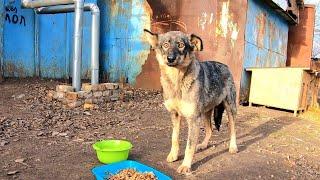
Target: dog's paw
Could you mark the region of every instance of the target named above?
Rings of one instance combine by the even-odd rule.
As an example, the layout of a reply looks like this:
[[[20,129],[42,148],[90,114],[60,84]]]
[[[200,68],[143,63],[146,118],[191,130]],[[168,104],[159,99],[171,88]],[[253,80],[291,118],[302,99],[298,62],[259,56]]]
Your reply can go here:
[[[180,165],[177,170],[178,173],[187,175],[191,173],[191,167],[183,165]]]
[[[198,144],[196,147],[196,151],[198,151],[206,149],[208,146],[209,145],[205,144],[201,143],[203,144]]]
[[[178,160],[178,153],[174,153],[170,152],[168,155],[166,160],[168,160],[166,161],[170,163],[175,161]]]
[[[238,148],[236,147],[229,147],[229,152],[232,154],[234,154],[238,152]]]

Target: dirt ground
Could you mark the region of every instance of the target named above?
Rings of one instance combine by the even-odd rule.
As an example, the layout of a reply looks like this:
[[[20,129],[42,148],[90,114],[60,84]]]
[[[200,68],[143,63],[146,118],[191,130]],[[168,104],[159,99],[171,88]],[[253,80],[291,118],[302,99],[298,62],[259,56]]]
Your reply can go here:
[[[100,164],[91,145],[97,140],[113,138],[130,140],[134,145],[129,158],[154,167],[166,173],[176,179],[320,179],[320,122],[293,117],[292,113],[263,107],[248,107],[240,106],[236,123],[239,153],[234,155],[228,153],[228,143],[229,139],[226,118],[224,117],[221,132],[214,130],[209,149],[196,153],[192,167],[193,173],[188,176],[178,175],[175,171],[182,161],[186,138],[186,126],[184,122],[181,138],[181,149],[179,161],[169,164],[165,160],[170,148],[171,122],[168,114],[162,104],[162,97],[160,93],[136,90],[134,98],[128,102],[121,102],[102,104],[98,110],[85,111],[81,109],[72,110],[64,109],[52,102],[48,102],[44,99],[47,90],[54,88],[59,82],[46,80],[28,79],[8,79],[0,85],[0,179],[94,179],[90,169]],[[202,138],[204,133],[202,129]]]

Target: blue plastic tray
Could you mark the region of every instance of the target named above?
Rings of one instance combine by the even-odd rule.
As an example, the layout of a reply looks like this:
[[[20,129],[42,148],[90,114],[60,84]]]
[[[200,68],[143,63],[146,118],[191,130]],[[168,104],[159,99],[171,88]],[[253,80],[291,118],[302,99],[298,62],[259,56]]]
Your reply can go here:
[[[124,169],[131,168],[143,173],[144,172],[153,172],[157,178],[159,180],[172,180],[172,178],[153,168],[135,161],[129,160],[125,160],[127,161],[123,161],[106,165],[99,166],[92,169],[92,172],[95,176],[97,180],[103,180],[107,179],[109,175],[108,173],[115,174]]]

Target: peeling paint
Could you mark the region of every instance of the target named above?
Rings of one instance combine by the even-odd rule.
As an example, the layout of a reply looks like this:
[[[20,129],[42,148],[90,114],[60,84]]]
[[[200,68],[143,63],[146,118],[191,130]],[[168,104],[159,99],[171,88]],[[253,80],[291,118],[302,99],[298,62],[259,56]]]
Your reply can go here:
[[[247,17],[245,37],[245,47],[243,69],[241,81],[241,101],[246,101],[248,97],[247,91],[250,85],[250,77],[249,73],[245,71],[245,68],[256,67],[284,67],[286,63],[287,55],[287,50],[288,32],[289,26],[287,22],[272,9],[267,6],[259,1],[255,0],[249,0],[248,3]]]
[[[108,33],[108,40],[109,48],[104,51],[108,51],[106,59],[107,61],[105,68],[108,74],[109,80],[113,81],[117,81],[121,78],[124,77],[129,83],[134,84],[137,76],[139,75],[142,69],[142,66],[145,62],[148,56],[150,48],[144,35],[143,29],[150,29],[152,13],[152,11],[147,1],[143,0],[137,0],[133,1],[129,0],[124,1],[111,1],[111,5],[110,12],[111,16],[109,24]]]
[[[234,47],[234,44],[235,42],[238,38],[239,29],[237,23],[236,23],[232,21],[233,17],[232,18],[233,14],[229,11],[230,2],[228,1],[222,3],[222,8],[221,12],[220,19],[217,19],[218,22],[215,23],[217,24],[216,31],[216,36],[220,36],[225,38],[230,37],[230,39],[232,47]]]

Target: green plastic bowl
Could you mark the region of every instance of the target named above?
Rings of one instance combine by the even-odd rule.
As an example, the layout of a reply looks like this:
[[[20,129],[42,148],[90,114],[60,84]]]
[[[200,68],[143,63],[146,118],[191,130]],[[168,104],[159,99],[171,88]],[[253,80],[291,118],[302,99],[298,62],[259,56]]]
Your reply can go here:
[[[101,140],[103,141],[99,141],[94,144],[93,143],[93,147],[96,151],[98,160],[102,163],[107,164],[122,161],[127,159],[129,155],[129,152],[132,147],[132,145],[130,142],[123,140]]]

